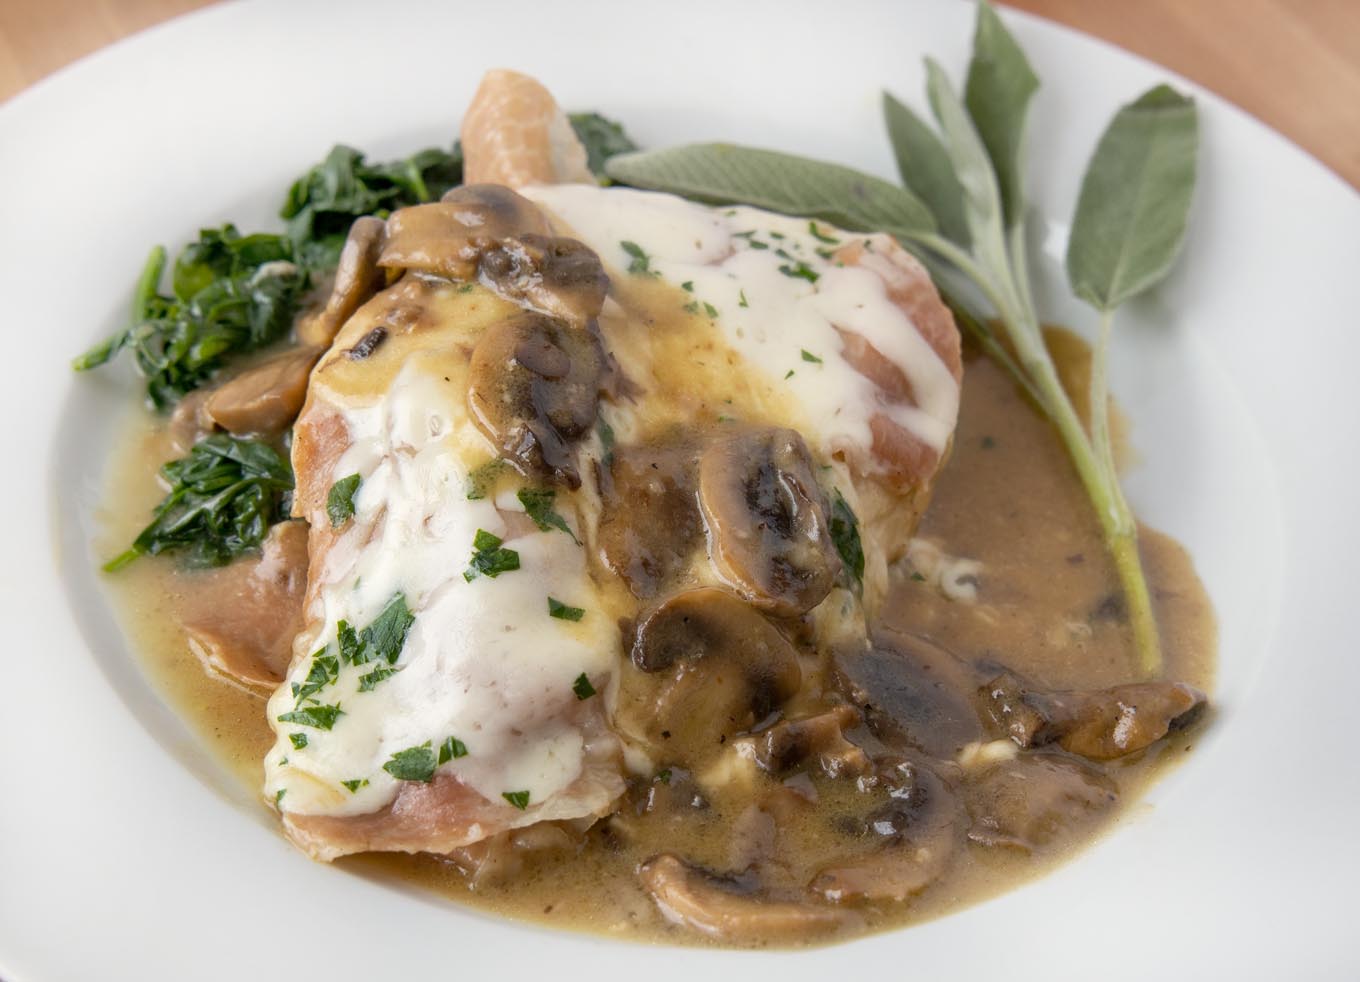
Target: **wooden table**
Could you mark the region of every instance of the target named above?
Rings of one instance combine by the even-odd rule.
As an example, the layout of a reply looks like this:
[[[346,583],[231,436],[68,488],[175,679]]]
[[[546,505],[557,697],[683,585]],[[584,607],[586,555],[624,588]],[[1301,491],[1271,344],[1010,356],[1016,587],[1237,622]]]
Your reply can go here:
[[[1007,3],[1105,39],[1169,67],[1233,101],[1311,152],[1353,185],[1360,188],[1360,0],[1002,0]],[[126,35],[214,0],[0,0],[0,101],[69,62]]]

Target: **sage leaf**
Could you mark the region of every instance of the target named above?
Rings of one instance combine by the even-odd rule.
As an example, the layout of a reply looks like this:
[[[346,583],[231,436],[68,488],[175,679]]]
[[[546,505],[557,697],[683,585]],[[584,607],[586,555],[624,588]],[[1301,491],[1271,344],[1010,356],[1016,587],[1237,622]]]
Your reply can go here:
[[[909,190],[843,166],[775,152],[727,144],[694,144],[675,148],[616,156],[606,162],[606,172],[613,180],[636,187],[665,191],[712,204],[744,204],[792,215],[823,220],[848,230],[885,232],[905,236],[935,232],[936,224],[929,208]]]
[[[976,254],[993,270],[1005,277],[1011,277],[1009,260],[1006,256],[1002,206],[996,178],[987,151],[962,102],[942,69],[934,59],[926,58],[927,96],[942,131],[946,148],[963,192],[964,210]]]
[[[964,211],[963,192],[946,149],[931,127],[891,94],[883,92],[883,112],[886,126],[902,181],[929,206],[943,234],[966,249],[971,241]]]
[[[1198,122],[1193,100],[1161,84],[1120,109],[1100,139],[1083,179],[1066,256],[1068,277],[1074,294],[1103,311],[1110,311],[1164,277],[1182,246],[1196,177]]]
[[[1040,83],[1025,55],[989,2],[983,0],[979,4],[971,59],[966,79],[964,98],[967,109],[991,160],[1001,196],[1006,226],[1012,226],[1020,221],[1024,209],[1023,176],[1023,147],[1029,104]]]

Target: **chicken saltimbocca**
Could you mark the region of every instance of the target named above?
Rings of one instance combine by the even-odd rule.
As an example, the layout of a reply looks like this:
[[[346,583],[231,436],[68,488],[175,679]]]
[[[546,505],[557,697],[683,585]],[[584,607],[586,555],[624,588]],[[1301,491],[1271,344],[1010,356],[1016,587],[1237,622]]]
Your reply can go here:
[[[457,898],[525,918],[670,940],[747,946],[819,943],[935,915],[1043,870],[1097,834],[1163,763],[1189,747],[1212,674],[1213,617],[1186,555],[1167,538],[1143,535],[1167,657],[1166,678],[1133,678],[1126,654],[1129,628],[1099,532],[1058,442],[999,367],[965,345],[925,269],[892,239],[745,207],[719,207],[598,182],[569,119],[536,81],[507,71],[486,76],[463,121],[463,179],[440,196],[363,216],[349,226],[333,277],[294,321],[287,340],[211,377],[166,414],[141,416],[112,475],[108,542],[122,548],[160,494],[147,465],[196,454],[246,469],[288,512],[251,511],[259,546],[226,563],[165,548],[109,575],[132,635],[172,697],[277,810],[285,835],[314,859],[421,880]],[[1052,344],[1067,370],[1082,371],[1082,346],[1058,334]],[[261,265],[249,282],[287,274],[286,262]],[[171,463],[165,481],[191,479]]]

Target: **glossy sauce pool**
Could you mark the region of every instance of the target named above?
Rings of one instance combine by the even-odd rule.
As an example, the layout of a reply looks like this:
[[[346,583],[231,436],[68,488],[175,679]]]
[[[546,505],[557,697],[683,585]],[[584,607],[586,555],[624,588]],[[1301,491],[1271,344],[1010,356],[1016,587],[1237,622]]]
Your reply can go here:
[[[967,361],[960,421],[950,459],[916,536],[943,554],[979,561],[977,604],[955,602],[907,568],[896,577],[885,626],[928,637],[960,657],[998,662],[1050,688],[1096,688],[1131,681],[1129,632],[1121,617],[1118,587],[1087,500],[1056,437],[1001,370],[985,358],[972,356]],[[459,903],[551,926],[674,943],[707,944],[702,935],[667,924],[638,884],[636,867],[662,849],[721,867],[725,850],[711,821],[628,821],[600,822],[579,847],[517,859],[502,875],[482,875],[475,886],[454,863],[429,856],[366,855],[342,859],[337,865],[369,876],[417,884]],[[261,784],[261,761],[274,739],[264,714],[264,700],[206,672],[191,652],[177,623],[195,588],[195,574],[176,571],[173,559],[145,558],[106,579],[122,621],[151,679],[219,759],[251,789]],[[864,911],[868,930],[897,927],[939,916],[1032,879],[1069,857],[1126,814],[1152,779],[1191,750],[1201,725],[1103,767],[1119,788],[1119,803],[1099,820],[1031,855],[969,845],[960,849],[947,875],[904,904]],[[1186,553],[1171,539],[1144,528],[1142,546],[1161,626],[1169,677],[1211,691],[1217,634],[1211,607]],[[114,459],[97,550],[114,556],[136,535],[161,493],[153,476],[160,463],[172,455],[162,421],[138,413]],[[1053,345],[1065,369],[1080,375],[1086,351],[1066,338]],[[823,815],[780,833],[815,840]],[[824,793],[825,809],[836,808],[835,792]]]

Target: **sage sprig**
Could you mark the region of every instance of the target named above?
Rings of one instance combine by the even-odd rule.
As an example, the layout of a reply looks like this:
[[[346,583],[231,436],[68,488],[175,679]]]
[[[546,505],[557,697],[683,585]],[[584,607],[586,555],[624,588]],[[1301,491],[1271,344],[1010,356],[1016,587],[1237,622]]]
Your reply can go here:
[[[1026,245],[1025,134],[1029,106],[1040,83],[1024,53],[990,4],[981,0],[963,97],[937,63],[927,58],[927,98],[939,132],[891,95],[884,94],[884,119],[903,180],[901,187],[836,164],[725,144],[702,144],[615,157],[606,164],[609,176],[620,183],[676,193],[715,204],[749,204],[788,214],[824,219],[848,230],[889,232],[926,262],[959,320],[1008,369],[1054,425],[1091,500],[1123,589],[1141,674],[1157,675],[1162,667],[1160,637],[1138,549],[1137,524],[1119,486],[1109,434],[1107,360],[1112,313],[1125,299],[1154,285],[1170,270],[1184,235],[1194,183],[1198,135],[1193,101],[1161,85],[1120,110],[1098,145],[1083,182],[1066,259],[1073,293],[1094,306],[1101,314],[1090,389],[1092,430],[1086,431],[1047,349],[1033,299]],[[952,286],[961,279],[971,296],[963,298]]]

